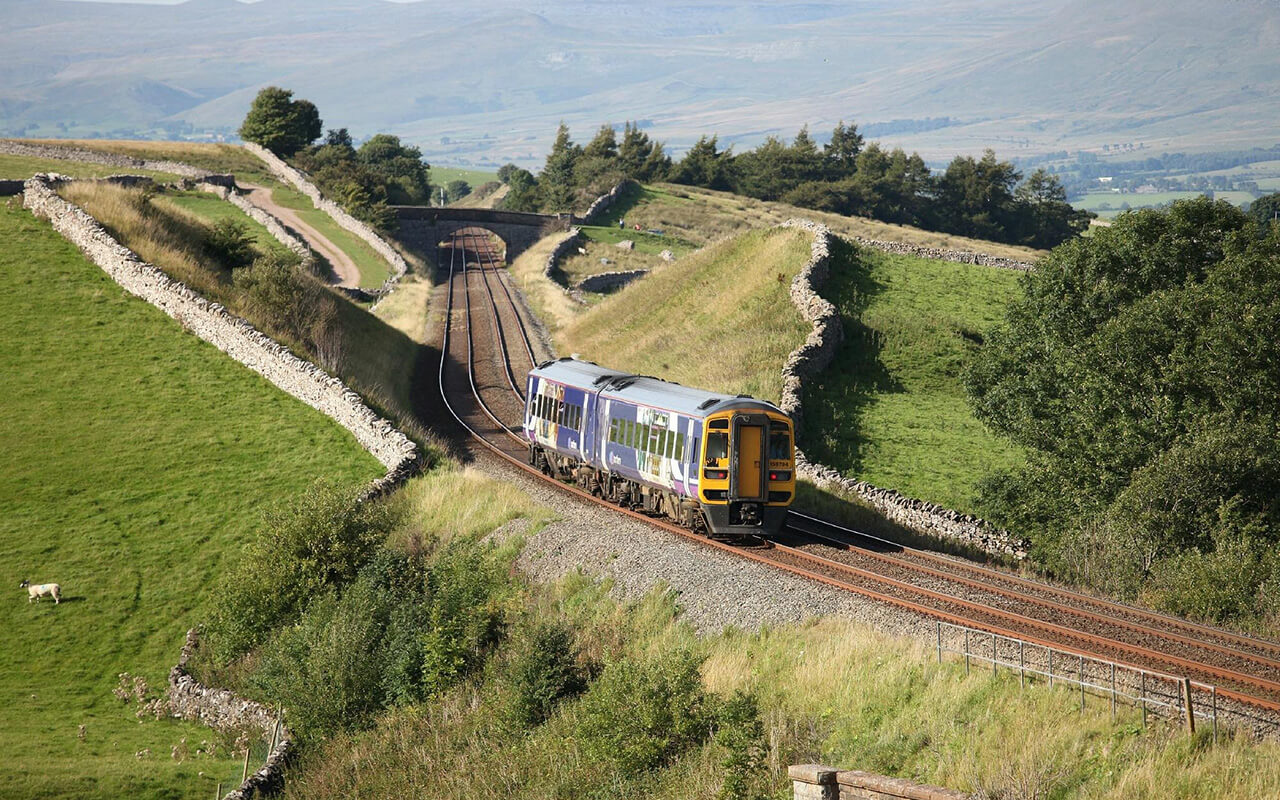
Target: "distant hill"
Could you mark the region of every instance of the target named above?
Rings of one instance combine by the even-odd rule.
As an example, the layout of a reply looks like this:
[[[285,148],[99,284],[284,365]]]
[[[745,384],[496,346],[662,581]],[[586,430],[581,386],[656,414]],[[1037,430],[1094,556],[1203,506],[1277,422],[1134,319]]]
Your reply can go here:
[[[394,3],[377,0],[195,0],[176,6],[39,0],[6,0],[0,49],[0,135],[232,135],[257,88],[274,82],[318,103],[327,125],[348,127],[358,136],[386,129],[422,147],[429,160],[460,164],[540,163],[559,120],[584,140],[603,122],[639,121],[678,152],[703,132],[719,132],[722,142],[750,146],[771,132],[789,137],[806,121],[820,139],[841,118],[879,127],[881,139],[939,159],[993,145],[1003,157],[1134,142],[1162,151],[1271,145],[1280,140],[1280,14],[1271,0],[1205,3],[1194,0],[1050,0],[1032,5],[1011,0],[901,0],[897,2],[731,3],[670,0],[631,4],[586,0],[532,4],[493,0],[478,4]]]

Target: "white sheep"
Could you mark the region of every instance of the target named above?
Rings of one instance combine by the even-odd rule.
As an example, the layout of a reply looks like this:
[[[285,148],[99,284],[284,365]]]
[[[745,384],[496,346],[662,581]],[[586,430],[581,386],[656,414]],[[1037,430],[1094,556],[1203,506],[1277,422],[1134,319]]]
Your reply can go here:
[[[25,580],[20,583],[20,588],[27,588],[29,597],[28,602],[34,601],[38,602],[41,597],[50,596],[55,600],[55,604],[60,603],[60,585],[55,583],[51,583],[31,585],[29,581]]]

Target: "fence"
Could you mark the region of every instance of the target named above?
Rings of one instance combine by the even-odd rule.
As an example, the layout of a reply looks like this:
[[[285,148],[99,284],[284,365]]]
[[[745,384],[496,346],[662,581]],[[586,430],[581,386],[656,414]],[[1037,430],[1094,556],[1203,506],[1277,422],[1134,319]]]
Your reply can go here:
[[[1108,700],[1113,717],[1119,703],[1139,707],[1144,726],[1150,714],[1180,720],[1188,731],[1194,733],[1198,719],[1211,726],[1216,742],[1220,726],[1241,727],[1274,734],[1280,730],[1280,723],[1242,704],[1221,699],[1217,686],[1201,683],[1186,677],[1176,676],[964,626],[938,621],[936,629],[937,660],[942,663],[944,652],[963,656],[967,675],[972,669],[973,660],[990,664],[993,676],[1003,667],[1019,673],[1020,686],[1025,687],[1028,681],[1046,680],[1050,688],[1060,684],[1079,691],[1080,712],[1085,711],[1087,694]]]

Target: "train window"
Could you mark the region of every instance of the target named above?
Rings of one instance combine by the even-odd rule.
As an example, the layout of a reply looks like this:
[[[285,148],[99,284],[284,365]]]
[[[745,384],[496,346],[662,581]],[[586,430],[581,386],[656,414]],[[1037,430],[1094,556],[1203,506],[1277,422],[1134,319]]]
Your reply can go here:
[[[728,457],[728,434],[724,432],[713,432],[708,435],[706,442],[706,460],[710,462],[716,459],[723,459]]]
[[[623,444],[630,448],[634,446],[632,444],[633,434],[633,422],[625,419],[623,422]]]
[[[676,434],[669,431],[666,435],[665,457],[669,458],[673,457],[674,453]]]
[[[712,421],[707,425],[711,429],[726,429],[729,427],[729,423],[728,419],[717,419]]]
[[[682,461],[684,453],[684,443],[685,439],[684,435],[681,434],[676,437],[674,457],[676,461]]]
[[[691,463],[696,463],[697,455],[699,451],[699,446],[700,440],[696,435],[690,438],[690,451]]]
[[[656,446],[656,452],[660,457],[665,455],[668,432],[664,429],[659,429],[658,432]]]
[[[619,420],[615,419],[611,421],[608,439],[609,442],[617,443],[618,439]]]
[[[787,431],[775,428],[771,431],[769,439],[769,460],[789,460],[791,457],[790,436]]]

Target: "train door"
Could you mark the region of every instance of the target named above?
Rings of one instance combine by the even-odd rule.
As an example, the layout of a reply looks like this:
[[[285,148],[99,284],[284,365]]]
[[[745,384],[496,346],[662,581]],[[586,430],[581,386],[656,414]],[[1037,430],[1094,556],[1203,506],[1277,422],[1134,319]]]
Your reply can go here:
[[[732,440],[730,474],[731,479],[730,498],[740,500],[763,501],[767,498],[765,476],[767,431],[769,420],[766,414],[735,414],[732,421]]]

